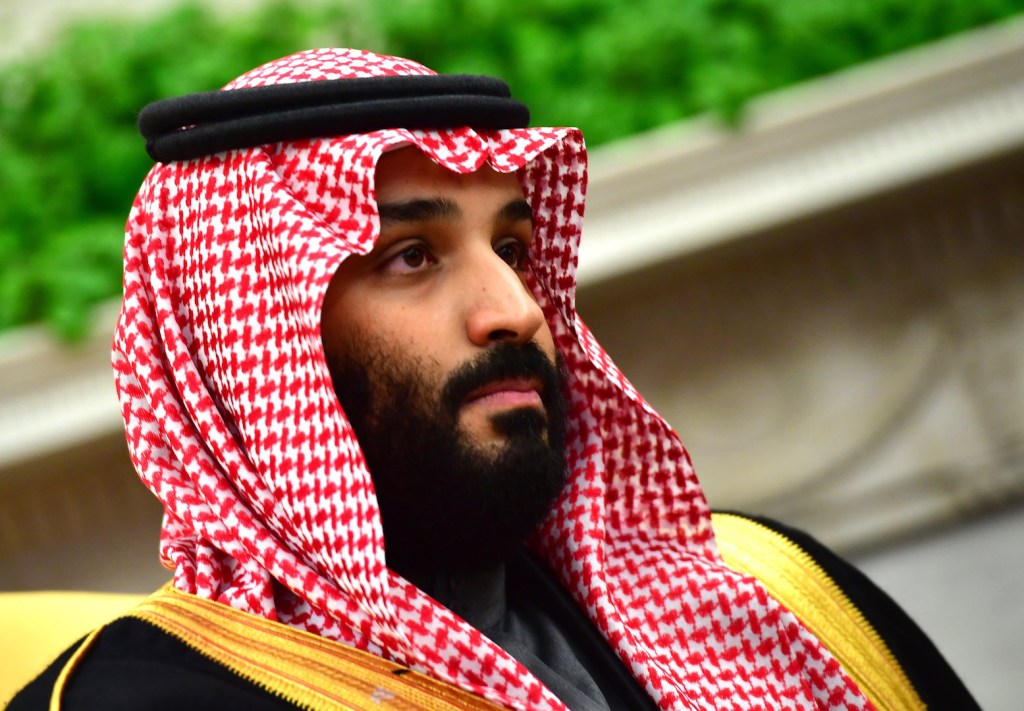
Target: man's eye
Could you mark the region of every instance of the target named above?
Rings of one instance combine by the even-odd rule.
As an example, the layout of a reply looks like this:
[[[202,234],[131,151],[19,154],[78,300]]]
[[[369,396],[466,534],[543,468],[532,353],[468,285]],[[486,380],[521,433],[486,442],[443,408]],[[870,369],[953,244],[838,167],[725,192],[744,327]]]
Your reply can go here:
[[[518,270],[525,268],[527,259],[527,249],[525,245],[518,240],[511,240],[502,243],[495,247],[495,253],[512,268]]]
[[[411,245],[402,249],[386,260],[383,265],[383,269],[389,273],[406,273],[418,271],[432,264],[436,261],[426,247],[421,245]]]

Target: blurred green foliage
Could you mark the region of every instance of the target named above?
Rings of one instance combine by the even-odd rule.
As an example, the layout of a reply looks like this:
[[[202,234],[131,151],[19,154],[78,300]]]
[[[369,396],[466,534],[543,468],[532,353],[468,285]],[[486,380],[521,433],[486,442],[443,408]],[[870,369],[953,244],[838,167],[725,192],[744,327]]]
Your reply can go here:
[[[159,98],[218,88],[232,77],[269,60],[312,45],[350,41],[351,12],[322,5],[301,9],[297,5],[276,3],[257,10],[239,22],[189,4],[146,20],[99,19],[70,25],[45,54],[0,70],[0,330],[43,320],[69,341],[84,335],[91,306],[120,292],[124,223],[136,191],[152,163],[135,128],[137,112],[145,104]]]
[[[951,34],[1024,12],[1023,0],[605,0],[389,0],[375,18],[385,51],[421,61],[439,72],[472,72],[498,74],[512,86],[513,95],[530,105],[534,125],[575,125],[582,128],[591,146],[699,113],[713,112],[732,125],[739,121],[743,104],[756,95]]]
[[[580,125],[591,146],[698,113],[710,112],[735,125],[745,102],[758,94],[1024,11],[1024,0],[612,0],[393,0],[387,2],[305,3],[266,4],[242,16],[213,13],[193,4],[141,20],[102,19],[71,25],[43,54],[0,70],[0,330],[42,320],[71,340],[83,334],[91,305],[119,293],[123,226],[132,198],[151,163],[134,128],[138,108],[155,99],[214,88],[256,65],[310,46],[357,46],[416,59],[439,71],[501,75],[532,109],[534,125]]]

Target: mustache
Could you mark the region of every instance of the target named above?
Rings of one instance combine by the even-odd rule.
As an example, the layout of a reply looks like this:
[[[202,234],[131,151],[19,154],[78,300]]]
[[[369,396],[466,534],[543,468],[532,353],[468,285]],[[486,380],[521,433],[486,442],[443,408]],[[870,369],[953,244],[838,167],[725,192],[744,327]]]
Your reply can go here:
[[[449,376],[442,390],[441,400],[448,413],[455,417],[468,394],[497,380],[520,378],[541,380],[542,388],[541,396],[546,405],[553,398],[559,397],[562,377],[560,366],[552,361],[534,341],[521,344],[500,343],[459,367]]]

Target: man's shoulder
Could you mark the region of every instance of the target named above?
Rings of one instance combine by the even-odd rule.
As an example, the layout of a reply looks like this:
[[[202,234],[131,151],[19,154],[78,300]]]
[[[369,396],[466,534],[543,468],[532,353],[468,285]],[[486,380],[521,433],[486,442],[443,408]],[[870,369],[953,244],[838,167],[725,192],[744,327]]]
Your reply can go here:
[[[735,512],[716,512],[712,518],[719,550],[726,564],[738,571],[756,577],[773,597],[789,608],[859,683],[887,689],[891,700],[919,699],[915,705],[934,708],[978,709],[977,703],[924,631],[889,595],[874,584],[866,575],[809,534],[768,518]]]
[[[50,708],[50,697],[58,698],[61,709],[201,709],[266,711],[289,708],[334,709],[342,702],[346,709],[381,708],[385,702],[396,708],[489,711],[499,707],[484,698],[370,653],[223,604],[165,587],[129,610],[126,614],[71,646],[11,702],[10,711]]]
[[[77,642],[64,652],[39,676],[14,697],[7,711],[24,711],[49,708],[51,697],[64,671],[73,668],[61,690],[61,708],[71,711],[102,708],[107,709],[238,709],[267,710],[296,708],[289,703],[214,661],[170,634],[142,620],[124,617],[102,628],[84,653],[76,656],[84,641]]]

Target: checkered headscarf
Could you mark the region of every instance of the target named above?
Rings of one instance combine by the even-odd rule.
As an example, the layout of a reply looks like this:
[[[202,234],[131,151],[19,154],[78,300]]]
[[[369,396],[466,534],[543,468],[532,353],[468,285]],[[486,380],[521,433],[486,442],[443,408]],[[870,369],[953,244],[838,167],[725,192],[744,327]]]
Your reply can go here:
[[[489,163],[496,171],[516,173],[534,213],[535,233],[528,284],[542,308],[570,373],[569,482],[533,544],[650,695],[665,709],[870,708],[857,687],[816,640],[756,582],[725,568],[716,550],[707,505],[680,439],[627,382],[574,312],[575,273],[586,186],[586,158],[582,135],[573,128],[533,128],[485,132],[456,128],[448,130],[392,130],[280,143],[154,166],[139,193],[127,225],[123,308],[115,336],[113,361],[132,458],[143,481],[166,506],[160,553],[178,588],[396,660],[513,708],[556,709],[564,707],[529,671],[473,628],[385,567],[379,512],[361,450],[334,394],[320,338],[320,308],[329,280],[344,258],[371,250],[378,233],[374,186],[375,161],[389,148],[409,143],[452,172],[467,173]],[[312,50],[267,64],[233,81],[226,89],[317,80],[432,72],[411,61],[352,50]]]

